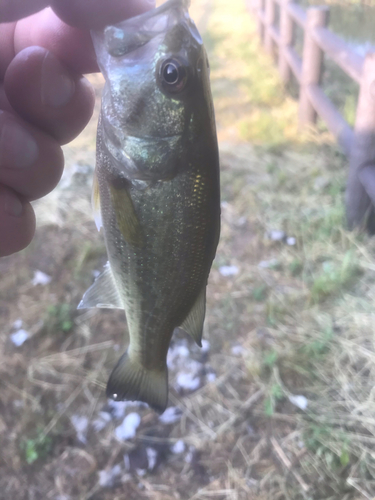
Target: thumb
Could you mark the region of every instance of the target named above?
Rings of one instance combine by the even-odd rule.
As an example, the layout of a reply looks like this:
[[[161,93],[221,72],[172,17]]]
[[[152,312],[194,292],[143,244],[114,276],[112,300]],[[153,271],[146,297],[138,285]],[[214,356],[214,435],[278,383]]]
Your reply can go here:
[[[49,5],[50,1],[48,0],[0,0],[0,23],[15,21],[21,19],[41,10]]]

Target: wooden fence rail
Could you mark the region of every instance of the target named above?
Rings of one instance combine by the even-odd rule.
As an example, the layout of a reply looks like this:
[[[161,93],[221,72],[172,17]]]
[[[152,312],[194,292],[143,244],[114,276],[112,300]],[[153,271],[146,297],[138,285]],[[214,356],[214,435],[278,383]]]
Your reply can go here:
[[[315,123],[318,114],[336,137],[341,147],[350,160],[350,164],[346,192],[346,208],[348,224],[350,228],[367,223],[368,228],[375,233],[375,51],[363,57],[358,54],[341,39],[327,28],[329,17],[329,8],[325,6],[312,7],[304,9],[292,0],[247,0],[248,6],[257,18],[259,36],[267,52],[275,58],[277,46],[279,71],[284,84],[288,83],[292,72],[300,86],[299,99],[299,119],[301,126]],[[359,84],[360,88],[354,130],[346,121],[339,111],[325,94],[321,86],[324,53],[328,55],[347,75]],[[294,47],[294,27],[295,23],[303,29],[304,37],[302,59],[297,53]],[[277,7],[280,13],[277,17]]]

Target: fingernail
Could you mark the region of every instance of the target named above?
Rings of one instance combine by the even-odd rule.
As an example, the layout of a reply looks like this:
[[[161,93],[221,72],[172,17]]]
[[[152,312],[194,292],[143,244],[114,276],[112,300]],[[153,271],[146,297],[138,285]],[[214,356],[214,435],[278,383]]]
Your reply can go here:
[[[11,168],[23,168],[31,166],[37,159],[38,155],[38,146],[34,138],[29,132],[16,122],[8,119],[0,128],[0,167]]]
[[[7,214],[11,216],[18,217],[22,215],[23,211],[23,205],[19,198],[13,193],[10,191],[6,191],[2,193],[4,208],[4,209]]]
[[[60,62],[52,54],[48,53],[43,60],[41,74],[41,100],[44,105],[57,108],[66,105],[71,99],[75,91],[75,83],[74,81]]]

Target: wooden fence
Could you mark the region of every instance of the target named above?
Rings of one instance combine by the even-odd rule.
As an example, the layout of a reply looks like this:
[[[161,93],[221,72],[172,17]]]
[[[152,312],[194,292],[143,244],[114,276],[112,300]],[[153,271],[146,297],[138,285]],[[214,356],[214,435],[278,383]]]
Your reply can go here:
[[[325,6],[303,8],[291,0],[247,0],[248,7],[256,15],[260,39],[268,53],[275,58],[277,53],[278,68],[283,82],[288,83],[293,73],[299,85],[299,121],[302,126],[315,123],[317,115],[321,117],[335,136],[350,161],[346,193],[346,206],[348,225],[352,228],[366,223],[371,232],[375,233],[375,51],[363,57],[358,54],[341,39],[327,28],[329,17],[329,8]],[[346,74],[359,84],[360,89],[354,129],[352,129],[332,102],[325,94],[321,86],[322,70],[324,53],[330,57]],[[295,23],[303,29],[304,37],[302,60],[294,48]]]

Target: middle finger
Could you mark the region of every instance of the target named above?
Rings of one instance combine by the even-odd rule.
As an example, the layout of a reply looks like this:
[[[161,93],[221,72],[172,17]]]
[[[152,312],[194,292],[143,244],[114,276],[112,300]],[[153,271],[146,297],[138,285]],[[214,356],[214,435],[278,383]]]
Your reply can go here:
[[[90,83],[83,77],[69,70],[49,51],[40,47],[28,47],[17,54],[8,67],[4,79],[4,87],[10,103],[16,112],[29,122],[34,124],[55,138],[61,145],[70,141],[80,133],[86,125],[92,114],[94,103],[94,94]]]
[[[28,124],[10,112],[0,110],[0,183],[11,188],[16,192],[22,195],[28,200],[40,198],[52,190],[58,182],[62,173],[64,160],[62,151],[56,140]]]

